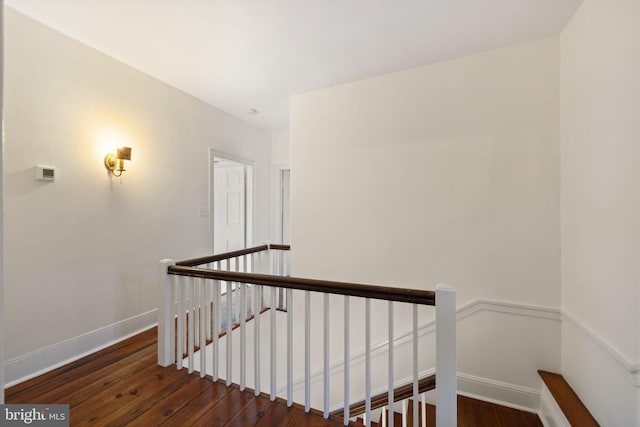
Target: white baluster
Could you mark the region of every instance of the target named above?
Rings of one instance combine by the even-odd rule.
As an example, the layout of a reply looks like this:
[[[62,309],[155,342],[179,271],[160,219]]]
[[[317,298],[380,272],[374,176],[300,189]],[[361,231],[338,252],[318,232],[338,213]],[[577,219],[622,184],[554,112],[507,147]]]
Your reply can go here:
[[[324,376],[324,411],[323,415],[326,420],[329,416],[329,294],[323,294],[324,300],[323,304],[324,308]]]
[[[371,302],[369,298],[365,298],[365,374],[366,376],[365,380],[366,396],[365,400],[366,416],[366,426],[370,427],[371,411]]]
[[[349,425],[350,407],[349,409],[350,393],[350,386],[349,388],[350,380],[350,300],[348,295],[344,295],[344,300],[344,416],[343,421],[345,426]]]
[[[255,384],[254,388],[256,396],[259,396],[261,391],[260,382],[260,356],[261,352],[260,347],[260,324],[261,316],[262,286],[256,286],[254,288],[254,366]]]
[[[437,381],[436,404],[436,426],[441,427],[453,427],[457,425],[457,394],[456,331],[456,313],[455,290],[441,284],[436,287],[436,371]]]
[[[256,272],[262,274],[266,273],[265,272],[265,259],[268,255],[264,252],[266,251],[262,251],[258,253],[257,264],[256,266],[257,268]]]
[[[193,277],[187,277],[187,301],[186,301],[188,312],[187,320],[188,330],[187,338],[188,348],[188,373],[192,373],[194,368],[194,358],[195,336],[195,312],[194,289],[195,285]]]
[[[212,366],[213,364],[212,378],[215,383],[219,378],[219,340],[221,316],[221,282],[218,280],[213,280],[213,309],[212,313],[213,321],[212,344]]]
[[[201,278],[199,279],[200,297],[200,345],[199,343],[200,351],[200,377],[203,378],[206,376],[206,328],[207,324],[206,319],[207,308],[207,303],[205,283],[205,279]]]
[[[427,424],[427,413],[426,396],[426,392],[421,394],[421,406],[422,426],[425,427]]]
[[[310,291],[305,291],[305,412],[310,412],[310,317],[311,319],[310,310]]]
[[[402,402],[402,427],[407,427],[408,411],[408,399],[404,399]]]
[[[164,259],[159,262],[159,271],[158,282],[160,299],[158,313],[158,365],[165,367],[175,362],[175,303],[176,299],[175,290],[175,280],[176,276],[168,274],[167,270],[169,266],[175,265],[174,261],[170,259]]]
[[[419,419],[418,415],[419,415],[418,409],[419,395],[418,372],[418,308],[417,304],[413,304],[413,332],[412,330],[413,340],[413,404],[412,408],[413,416],[413,426],[418,427]]]
[[[291,253],[289,249],[287,252],[286,250],[287,255],[286,258],[287,258],[286,262],[286,266],[285,273],[288,278],[291,274]]]
[[[236,283],[235,286],[236,293],[236,297],[234,303],[234,308],[235,312],[234,313],[235,321],[234,325],[239,323],[239,315],[241,308],[242,302],[239,293],[240,283]],[[237,256],[234,260],[234,267],[233,271],[240,272],[240,260]]]
[[[384,405],[381,409],[381,427],[386,427],[387,423],[386,416],[386,408]]]
[[[232,298],[234,283],[232,282],[227,282],[226,285],[226,385],[230,386],[232,382],[232,313],[233,303]]]
[[[185,320],[186,312],[184,297],[185,298],[185,276],[178,276],[177,281],[178,314],[177,318],[178,327],[176,351],[176,363],[177,369],[183,369],[183,358],[186,348],[185,332],[186,326]]]
[[[274,256],[273,249],[272,251],[269,244],[268,255],[268,274],[274,275]]]
[[[206,282],[205,290],[206,298],[206,317],[205,321],[208,326],[206,329],[206,339],[212,339],[213,327],[212,307],[213,297],[213,289],[211,285],[211,281],[210,280]],[[205,268],[211,270],[211,264],[206,264]]]
[[[287,385],[287,403],[288,407],[291,407],[293,403],[292,399],[293,387],[293,371],[292,367],[293,361],[293,307],[288,305],[287,310]],[[287,297],[287,301],[290,301],[292,296],[292,292],[291,288],[286,290]]]
[[[390,407],[389,414],[389,427],[394,427],[394,386],[395,388],[394,379],[394,305],[393,301],[388,301],[388,355],[389,353],[388,362],[388,402]]]
[[[270,326],[271,332],[270,341],[270,345],[271,359],[270,357],[271,369],[270,373],[271,375],[271,390],[270,397],[271,401],[275,401],[276,397],[276,288],[271,286],[271,295],[270,316],[271,322]],[[270,263],[271,267],[272,265],[271,261]]]
[[[246,301],[246,284],[244,283],[239,284],[240,288],[240,297],[241,301],[240,308],[240,377],[241,375],[240,384],[240,390],[244,391],[246,384],[246,316],[247,312]]]
[[[199,341],[200,322],[199,301],[199,295],[198,278],[191,278],[192,286],[192,301],[191,305],[192,307],[194,327],[193,346],[195,352],[195,347]]]

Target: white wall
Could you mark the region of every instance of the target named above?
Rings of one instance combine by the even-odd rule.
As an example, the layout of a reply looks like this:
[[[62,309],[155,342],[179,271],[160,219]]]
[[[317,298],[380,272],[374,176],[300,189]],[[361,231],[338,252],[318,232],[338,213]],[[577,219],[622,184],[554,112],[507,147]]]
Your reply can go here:
[[[3,219],[4,211],[3,207],[4,199],[3,170],[4,142],[4,131],[0,135],[0,362],[4,361],[4,332],[5,328],[4,313],[4,253],[3,249],[4,233],[4,223]],[[4,79],[4,43],[3,39],[4,31],[4,5],[3,0],[0,0],[0,121],[4,130],[3,117],[3,104],[2,99]],[[0,404],[4,404],[4,365],[0,365]]]
[[[560,303],[559,228],[559,41],[557,36],[484,53],[294,96],[291,102],[291,164],[295,167],[292,192],[292,218],[293,274],[301,276],[434,290],[436,283],[445,282],[457,288],[459,306],[480,298],[557,309]],[[492,377],[502,384],[529,390],[539,388],[536,369],[559,370],[560,322],[515,314],[500,317],[478,314],[461,326],[459,364],[461,373],[490,384]],[[486,342],[503,342],[500,351],[484,348]],[[529,332],[540,326],[546,335]],[[526,317],[526,326],[513,316]],[[532,349],[523,356],[518,349]],[[481,351],[486,357],[474,358]]]
[[[6,15],[5,123],[6,127],[5,170],[5,268],[7,380],[14,380],[130,333],[155,321],[157,260],[165,257],[180,259],[209,253],[211,242],[208,218],[198,217],[198,207],[208,207],[209,148],[256,162],[256,185],[254,242],[269,239],[271,132],[255,129],[194,98],[172,88],[7,8]],[[120,143],[133,147],[132,158],[121,180],[109,176],[102,163],[104,155],[117,144],[109,139],[113,134]],[[54,184],[34,180],[35,164],[54,165],[59,177]]]
[[[605,1],[585,0],[562,34],[561,98],[562,108],[562,306],[565,317],[562,333],[562,372],[602,425],[613,426],[640,425],[640,400],[638,372],[640,368],[640,240],[640,193],[638,185],[640,181],[640,86],[637,81],[640,74],[640,2],[619,0]]]
[[[271,242],[282,242],[282,191],[282,170],[291,169],[290,154],[290,138],[289,131],[278,131],[272,133],[271,148],[272,186],[272,203],[273,225]]]
[[[289,131],[272,132],[271,160],[273,166],[284,168],[290,168],[290,136]]]

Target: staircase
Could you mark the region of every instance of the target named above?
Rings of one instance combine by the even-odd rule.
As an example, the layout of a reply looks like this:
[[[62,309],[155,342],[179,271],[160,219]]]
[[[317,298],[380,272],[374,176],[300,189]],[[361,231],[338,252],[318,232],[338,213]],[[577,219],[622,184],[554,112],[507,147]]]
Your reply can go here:
[[[566,427],[599,427],[598,423],[562,375],[540,370],[538,372],[543,382],[543,390],[541,398],[541,416],[545,421],[546,425]]]
[[[413,422],[414,418],[413,411],[414,406],[412,400],[408,399],[407,404],[403,406],[403,412],[393,412],[393,426],[397,427],[414,426]],[[436,427],[435,406],[426,403],[424,415],[420,409],[419,412],[417,427]],[[387,427],[392,425],[389,419],[389,413],[385,410],[376,421],[371,422],[371,427]],[[360,417],[356,420],[360,423],[365,424],[364,419]]]
[[[264,245],[229,253],[176,262],[169,260],[161,261],[159,282],[162,298],[159,310],[158,333],[158,365],[165,366],[175,364],[178,369],[186,367],[189,373],[199,370],[202,378],[210,376],[214,382],[223,379],[228,387],[236,383],[241,391],[252,387],[256,396],[266,392],[271,401],[285,397],[288,408],[294,406],[294,394],[307,413],[312,407],[321,408],[324,419],[339,418],[348,426],[361,413],[367,426],[373,421],[373,412],[391,402],[412,399],[417,402],[424,393],[436,387],[436,375],[418,380],[430,372],[437,372],[437,387],[438,422],[440,426],[456,426],[456,318],[455,291],[443,285],[432,291],[289,277],[285,255],[291,248],[281,245]],[[429,305],[435,308],[435,334],[419,334],[419,316],[427,316]],[[287,312],[278,314],[277,295],[286,292]],[[300,363],[294,373],[293,354],[304,359],[304,370]],[[372,390],[388,389],[388,393],[372,396]],[[434,310],[422,325],[432,324]],[[417,426],[418,406],[411,410]],[[352,367],[360,380],[353,381],[351,374]],[[353,405],[354,396],[365,399]],[[400,387],[395,386],[399,381],[406,382]],[[351,354],[352,346],[359,354]]]
[[[418,381],[418,393],[423,399],[422,405],[416,405],[415,412],[412,398],[414,394],[414,383],[409,383],[396,388],[391,393],[382,393],[371,398],[371,411],[381,409],[381,413],[377,423],[386,426],[392,423],[387,424],[383,418],[388,417],[390,398],[394,403],[400,403],[402,407],[402,413],[394,413],[394,419],[399,419],[398,423],[393,423],[394,427],[402,425],[412,426],[414,416],[417,416],[421,426],[427,418],[428,411],[427,406],[434,408],[432,405],[427,405],[424,400],[426,391],[435,390],[436,382],[435,375],[431,375]],[[351,405],[349,412],[350,416],[360,416],[366,412],[366,401],[361,401]],[[333,416],[344,417],[344,410],[342,409],[332,412]],[[422,418],[420,415],[420,406],[422,406]],[[365,421],[361,416],[359,420]],[[402,419],[406,419],[403,425]],[[397,405],[390,405],[394,407]]]

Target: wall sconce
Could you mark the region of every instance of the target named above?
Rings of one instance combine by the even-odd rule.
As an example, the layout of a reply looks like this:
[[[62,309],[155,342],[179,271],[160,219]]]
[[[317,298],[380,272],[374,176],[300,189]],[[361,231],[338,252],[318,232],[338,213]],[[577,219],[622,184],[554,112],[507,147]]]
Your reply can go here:
[[[124,167],[124,160],[131,160],[131,147],[122,147],[117,149],[117,154],[109,153],[105,156],[104,161],[105,167],[111,171],[115,177],[120,177],[125,170]]]

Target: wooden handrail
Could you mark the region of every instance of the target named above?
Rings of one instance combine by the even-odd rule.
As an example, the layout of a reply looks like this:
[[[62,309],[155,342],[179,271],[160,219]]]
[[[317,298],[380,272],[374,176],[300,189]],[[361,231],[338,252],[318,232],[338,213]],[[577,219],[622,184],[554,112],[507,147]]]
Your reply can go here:
[[[267,286],[334,294],[354,296],[382,300],[428,305],[435,305],[435,291],[430,291],[350,283],[321,280],[250,273],[231,272],[176,265],[168,267],[168,274],[194,277]]]
[[[269,244],[270,249],[281,250],[289,250],[291,249],[290,245],[278,244]]]
[[[266,244],[258,246],[220,254],[190,259],[182,261],[176,262],[176,265],[191,267],[229,259],[271,249],[282,250],[290,250],[290,245],[274,244]]]
[[[394,402],[402,401],[413,396],[413,383],[409,383],[394,389]],[[435,373],[420,380],[418,384],[419,392],[420,394],[436,388],[436,378]],[[385,392],[372,397],[371,400],[371,411],[388,405],[388,393]],[[349,406],[349,414],[351,418],[365,413],[366,407],[366,401],[362,400]],[[331,415],[340,416],[344,413],[344,408],[331,412]]]

